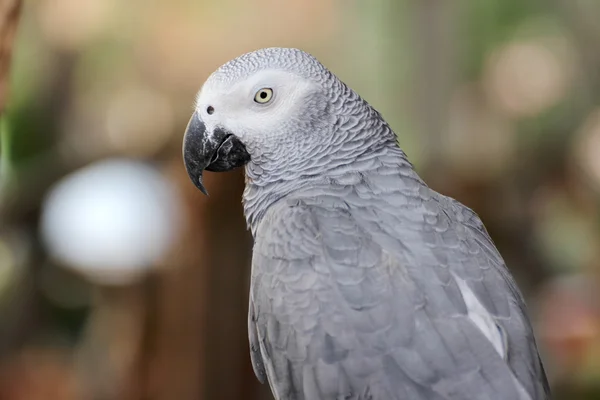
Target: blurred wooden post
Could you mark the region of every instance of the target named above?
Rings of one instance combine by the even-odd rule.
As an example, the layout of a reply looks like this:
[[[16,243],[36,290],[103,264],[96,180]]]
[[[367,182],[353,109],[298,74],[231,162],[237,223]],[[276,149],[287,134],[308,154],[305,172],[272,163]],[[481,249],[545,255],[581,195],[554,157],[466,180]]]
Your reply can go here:
[[[14,40],[18,24],[19,17],[22,4],[20,0],[3,0],[0,3],[0,117],[5,108],[7,102],[8,94],[10,63],[11,63]]]
[[[14,40],[17,29],[20,13],[22,5],[21,0],[2,0],[0,3],[0,116],[1,118],[6,106],[9,94],[9,88],[10,68],[12,57],[12,52],[14,44]],[[4,147],[6,144],[6,134],[0,125],[0,178],[4,179],[8,166],[8,158],[7,151]],[[4,183],[3,179],[0,183]]]
[[[251,244],[251,237],[245,226],[241,201],[242,191],[244,184],[242,170],[227,174],[207,174],[207,187],[213,187],[208,206],[209,217],[205,224],[207,243],[210,250],[206,255],[205,261],[209,267],[208,305],[206,341],[206,361],[208,366],[205,372],[206,382],[206,399],[221,399],[228,400],[256,398],[258,381],[248,378],[252,374],[248,347],[247,314]]]
[[[207,218],[207,207],[202,195],[189,181],[179,154],[171,160],[167,173],[171,179],[180,189],[184,203],[186,220],[180,240],[168,259],[169,265],[157,282],[153,321],[151,330],[153,338],[147,338],[151,345],[148,369],[146,373],[146,398],[156,400],[200,400],[205,398],[205,348],[207,325],[206,325],[208,278],[208,266],[204,255],[209,251],[206,238],[207,230],[204,222]]]
[[[248,276],[250,264],[250,236],[245,228],[240,201],[243,184],[242,171],[226,174],[206,174],[205,181],[210,193],[208,198],[203,195],[192,185],[183,168],[181,159],[174,159],[171,175],[181,189],[186,205],[187,227],[171,261],[178,268],[165,273],[159,284],[155,337],[154,357],[148,378],[148,398],[159,400],[242,399],[256,399],[258,381],[253,380],[248,348],[247,329]]]

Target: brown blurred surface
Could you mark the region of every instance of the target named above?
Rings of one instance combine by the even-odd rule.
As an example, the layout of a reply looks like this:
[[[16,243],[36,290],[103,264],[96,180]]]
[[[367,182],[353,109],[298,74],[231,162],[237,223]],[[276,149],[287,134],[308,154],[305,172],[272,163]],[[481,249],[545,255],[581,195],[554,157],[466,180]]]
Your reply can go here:
[[[14,39],[15,33],[17,29],[21,5],[21,0],[4,0],[0,6],[0,116],[4,110],[8,93],[8,79]]]

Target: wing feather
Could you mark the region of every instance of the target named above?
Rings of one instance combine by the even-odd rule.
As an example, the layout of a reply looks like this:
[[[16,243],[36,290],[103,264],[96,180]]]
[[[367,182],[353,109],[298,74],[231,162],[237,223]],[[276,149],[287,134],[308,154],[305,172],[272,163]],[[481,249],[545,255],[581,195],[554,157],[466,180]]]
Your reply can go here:
[[[358,400],[417,399],[546,399],[547,385],[521,295],[477,216],[443,198],[431,196],[420,218],[382,219],[376,210],[386,209],[386,204],[349,210],[344,204],[324,197],[278,202],[265,216],[256,232],[253,263],[249,325],[253,364],[260,380],[266,375],[277,399],[354,399]],[[507,354],[500,354],[494,343],[470,316],[457,277],[466,284],[506,339]]]

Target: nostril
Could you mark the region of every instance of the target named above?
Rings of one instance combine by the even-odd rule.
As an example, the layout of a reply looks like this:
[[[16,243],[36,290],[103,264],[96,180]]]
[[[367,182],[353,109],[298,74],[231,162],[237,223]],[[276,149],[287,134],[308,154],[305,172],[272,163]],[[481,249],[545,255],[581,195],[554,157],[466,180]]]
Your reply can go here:
[[[210,106],[208,106],[206,110],[206,112],[210,115],[212,115],[214,112],[214,107]]]

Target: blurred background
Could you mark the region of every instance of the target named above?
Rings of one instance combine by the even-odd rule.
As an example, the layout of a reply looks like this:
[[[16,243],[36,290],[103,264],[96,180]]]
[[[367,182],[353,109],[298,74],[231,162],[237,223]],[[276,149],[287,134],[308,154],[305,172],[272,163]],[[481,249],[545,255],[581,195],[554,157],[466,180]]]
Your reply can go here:
[[[0,398],[5,400],[270,399],[268,387],[259,385],[251,370],[247,340],[247,297],[251,240],[242,215],[243,171],[205,175],[210,197],[203,196],[188,180],[181,158],[182,134],[192,111],[195,93],[213,70],[235,56],[265,46],[295,46],[311,52],[381,112],[398,134],[402,146],[430,186],[465,203],[479,213],[526,296],[556,399],[600,399],[600,2],[588,0],[374,0],[366,1],[188,0],[32,0],[23,2],[12,54],[9,91],[0,126]],[[0,28],[0,80],[8,64],[10,30]],[[10,8],[18,0],[0,0],[0,24]]]

